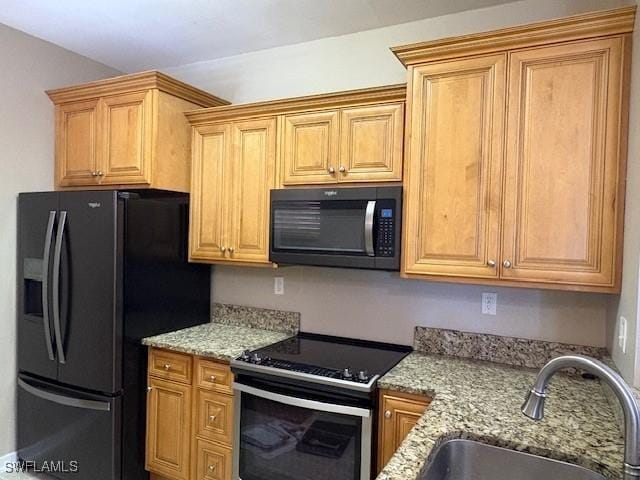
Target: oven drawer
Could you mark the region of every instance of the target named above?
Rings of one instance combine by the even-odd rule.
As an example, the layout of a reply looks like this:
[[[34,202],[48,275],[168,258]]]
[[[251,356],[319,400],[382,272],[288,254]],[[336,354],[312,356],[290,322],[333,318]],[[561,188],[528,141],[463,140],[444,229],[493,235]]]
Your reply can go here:
[[[231,480],[232,476],[232,452],[230,448],[214,443],[209,442],[201,439],[196,439],[196,449],[195,453],[196,457],[195,480]]]
[[[209,360],[203,358],[197,357],[195,361],[195,365],[196,377],[195,382],[198,387],[208,389],[227,394],[233,394],[232,385],[233,375],[228,365]]]
[[[187,384],[191,384],[192,359],[190,355],[155,348],[151,348],[149,352],[149,357],[148,374],[152,376]]]
[[[232,445],[233,433],[233,397],[231,396],[201,389],[198,389],[196,402],[196,434],[206,439],[219,442],[228,445]]]

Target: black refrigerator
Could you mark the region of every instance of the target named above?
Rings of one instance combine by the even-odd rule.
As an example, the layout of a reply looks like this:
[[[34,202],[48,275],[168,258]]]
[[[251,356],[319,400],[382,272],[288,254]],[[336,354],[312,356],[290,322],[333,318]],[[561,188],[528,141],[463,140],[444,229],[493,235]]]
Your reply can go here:
[[[187,263],[188,195],[157,191],[75,191],[20,194],[18,204],[18,377],[17,436],[19,460],[34,464],[60,478],[103,480],[138,480],[148,478],[144,468],[146,385],[146,350],[139,341],[144,337],[208,322],[210,307],[210,270],[207,266]]]

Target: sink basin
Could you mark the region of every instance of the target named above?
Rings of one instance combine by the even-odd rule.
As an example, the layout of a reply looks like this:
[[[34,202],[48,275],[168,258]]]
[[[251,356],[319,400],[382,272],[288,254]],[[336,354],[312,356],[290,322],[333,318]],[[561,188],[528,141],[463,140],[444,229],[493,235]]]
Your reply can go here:
[[[607,480],[603,476],[585,468],[563,462],[503,448],[492,446],[469,440],[458,439],[447,441],[440,446],[435,453],[432,460],[419,478],[419,480],[558,480]]]

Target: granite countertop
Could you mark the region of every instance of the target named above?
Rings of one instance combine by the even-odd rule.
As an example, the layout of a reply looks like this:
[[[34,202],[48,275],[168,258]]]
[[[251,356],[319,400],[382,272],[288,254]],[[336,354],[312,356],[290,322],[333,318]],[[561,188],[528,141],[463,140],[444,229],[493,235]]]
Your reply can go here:
[[[239,356],[245,350],[251,350],[263,347],[290,337],[293,333],[285,332],[280,332],[238,325],[230,325],[218,323],[209,323],[147,338],[142,341],[144,345],[167,349],[228,361]]]
[[[532,386],[537,370],[503,365],[476,360],[412,353],[381,379],[378,383],[379,388],[433,396],[432,403],[376,480],[412,480],[417,478],[434,448],[445,440],[453,438],[467,438],[581,465],[613,479],[621,478],[623,459],[623,438],[612,408],[600,383],[594,380],[585,380],[580,377],[558,374],[552,379],[545,408],[545,418],[539,423],[527,418],[519,411],[526,393]]]

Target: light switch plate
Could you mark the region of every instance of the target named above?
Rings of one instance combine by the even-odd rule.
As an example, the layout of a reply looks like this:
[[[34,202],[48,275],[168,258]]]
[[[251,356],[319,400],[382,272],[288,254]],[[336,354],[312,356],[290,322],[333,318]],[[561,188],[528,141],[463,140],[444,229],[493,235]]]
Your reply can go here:
[[[491,293],[484,292],[482,295],[482,314],[496,315],[497,305],[497,293]]]

